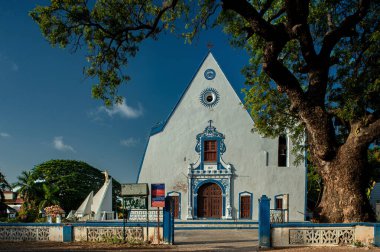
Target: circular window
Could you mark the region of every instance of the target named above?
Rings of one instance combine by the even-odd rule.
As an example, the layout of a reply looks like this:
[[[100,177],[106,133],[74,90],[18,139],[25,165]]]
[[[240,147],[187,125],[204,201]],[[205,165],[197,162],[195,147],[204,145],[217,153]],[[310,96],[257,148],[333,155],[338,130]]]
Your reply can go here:
[[[218,103],[219,99],[219,95],[216,89],[212,88],[207,88],[201,92],[200,96],[200,100],[203,105],[209,108],[213,107],[214,106]]]
[[[204,75],[207,80],[211,80],[215,78],[216,74],[214,70],[212,69],[207,69],[204,73]]]

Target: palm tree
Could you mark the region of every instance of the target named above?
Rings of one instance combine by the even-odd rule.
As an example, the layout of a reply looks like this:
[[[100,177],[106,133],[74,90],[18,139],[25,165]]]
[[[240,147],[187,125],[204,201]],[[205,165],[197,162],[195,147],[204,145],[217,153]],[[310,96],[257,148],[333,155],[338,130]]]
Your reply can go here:
[[[5,177],[0,171],[0,202],[3,202],[5,198],[3,193],[5,190],[6,189],[11,189],[11,187],[5,178]]]
[[[39,210],[43,210],[45,207],[53,205],[57,205],[60,203],[58,199],[57,194],[59,191],[59,187],[55,185],[47,185],[46,183],[42,184],[43,196],[43,197],[39,204]]]
[[[33,175],[31,171],[23,171],[20,176],[17,177],[18,181],[14,185],[20,187],[19,192],[20,196],[24,199],[24,204],[27,205],[33,205],[36,203],[39,193],[38,186],[35,181],[35,180],[32,175]]]

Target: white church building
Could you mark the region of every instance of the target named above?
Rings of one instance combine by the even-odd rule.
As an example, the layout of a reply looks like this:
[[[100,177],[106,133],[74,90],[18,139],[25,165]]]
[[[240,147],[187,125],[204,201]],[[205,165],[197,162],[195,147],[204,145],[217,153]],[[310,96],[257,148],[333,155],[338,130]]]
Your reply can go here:
[[[304,165],[298,166],[293,165],[294,157],[291,153],[292,144],[286,136],[275,139],[265,138],[251,131],[254,123],[249,114],[242,106],[242,102],[222,71],[212,54],[208,53],[206,57],[166,121],[152,128],[137,179],[137,183],[165,183],[166,194],[174,198],[175,205],[174,218],[185,220],[210,219],[243,219],[258,220],[258,200],[263,194],[271,199],[271,209],[286,209],[288,221],[303,221],[305,216],[306,198],[306,169]]]

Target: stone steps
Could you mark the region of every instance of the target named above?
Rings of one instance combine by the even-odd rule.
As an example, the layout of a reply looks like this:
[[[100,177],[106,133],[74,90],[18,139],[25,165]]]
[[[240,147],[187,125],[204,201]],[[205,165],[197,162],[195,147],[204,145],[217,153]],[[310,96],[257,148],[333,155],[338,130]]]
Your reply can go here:
[[[240,221],[218,220],[203,220],[185,221],[175,220],[175,225],[174,223],[175,230],[182,230],[211,229],[258,229],[258,222],[254,221]]]

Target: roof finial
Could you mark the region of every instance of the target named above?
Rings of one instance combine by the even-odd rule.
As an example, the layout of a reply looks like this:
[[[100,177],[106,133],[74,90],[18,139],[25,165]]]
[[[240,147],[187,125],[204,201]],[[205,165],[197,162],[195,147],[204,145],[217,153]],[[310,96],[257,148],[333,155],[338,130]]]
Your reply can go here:
[[[210,53],[211,50],[214,46],[210,41],[207,43],[207,47]]]
[[[211,125],[213,122],[214,121],[210,120],[208,121],[210,125],[209,126],[211,127],[213,125]]]

